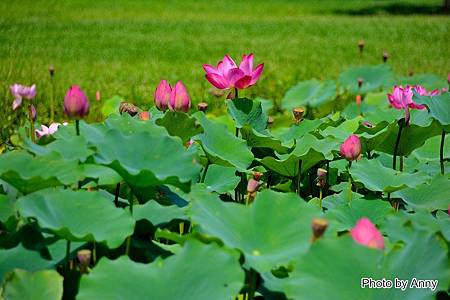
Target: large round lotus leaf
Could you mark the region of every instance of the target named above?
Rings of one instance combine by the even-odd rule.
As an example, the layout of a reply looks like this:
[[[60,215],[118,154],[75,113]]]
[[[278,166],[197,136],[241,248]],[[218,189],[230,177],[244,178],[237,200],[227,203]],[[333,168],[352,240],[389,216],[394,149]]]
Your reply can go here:
[[[241,137],[246,141],[248,146],[254,148],[256,147],[261,148],[269,148],[279,153],[286,153],[288,150],[288,148],[282,145],[281,141],[275,138],[267,131],[263,132],[259,132],[255,130],[248,125],[246,125],[240,129]]]
[[[373,297],[378,291],[374,289],[361,289],[360,284],[361,278],[365,277],[382,278],[378,265],[383,256],[383,252],[379,250],[371,249],[356,244],[350,237],[346,237],[320,240],[312,245],[308,252],[302,256],[298,255],[294,256],[295,261],[294,270],[287,278],[279,279],[270,274],[265,274],[263,278],[265,279],[264,285],[270,290],[283,292],[290,299],[301,299],[328,300],[331,296],[325,291],[333,291],[333,299],[345,300],[352,299],[377,299]]]
[[[305,134],[314,132],[315,131],[323,124],[323,120],[321,119],[314,119],[312,120],[306,119],[304,120],[303,120],[298,124],[292,126],[286,131],[279,134],[274,133],[274,136],[279,139],[285,143],[287,143],[291,142],[296,139],[298,139],[304,136]]]
[[[363,94],[380,89],[384,87],[388,87],[392,86],[393,82],[393,73],[388,65],[381,65],[353,67],[352,67],[340,74],[339,79],[339,83],[342,87],[348,91],[353,94]],[[363,83],[361,88],[358,88],[358,80],[359,78],[363,79]]]
[[[234,190],[240,181],[239,177],[235,175],[236,172],[234,168],[230,167],[226,167],[213,164],[209,166],[204,182],[208,190],[214,191],[218,193],[224,193],[229,192]]]
[[[359,116],[352,119],[348,120],[345,121],[338,126],[335,127],[331,126],[326,127],[325,129],[320,132],[321,135],[325,137],[330,136],[332,136],[342,141],[342,142],[352,134],[359,128],[362,119],[363,118]]]
[[[108,167],[100,165],[90,164],[84,164],[82,166],[84,173],[85,177],[88,178],[96,179],[97,183],[98,186],[113,185],[118,183],[122,181],[122,177],[114,170]]]
[[[167,223],[174,219],[188,219],[184,212],[185,208],[181,208],[175,205],[169,206],[165,206],[161,205],[157,202],[152,200],[142,205],[137,205],[133,207],[133,218],[137,221],[144,219],[156,226],[162,224]]]
[[[35,271],[51,267],[52,262],[44,259],[40,256],[39,252],[29,250],[25,248],[21,245],[18,245],[17,247],[9,249],[0,249],[0,282],[1,282],[5,274],[15,269],[23,269],[31,271]]]
[[[24,151],[11,151],[0,156],[0,178],[8,183],[20,191],[25,194],[48,187],[53,186],[71,185],[84,178],[83,171],[76,161],[69,161],[65,160],[57,153],[53,152],[47,155],[35,157]]]
[[[122,97],[116,95],[108,99],[102,101],[103,103],[101,110],[103,117],[107,117],[111,115],[112,114],[118,114],[120,105],[123,101]]]
[[[424,145],[417,149],[412,152],[412,156],[416,157],[419,160],[423,162],[435,161],[439,161],[440,157],[440,150],[441,136],[434,136],[425,141]],[[450,157],[450,146],[446,146],[446,144],[450,145],[450,142],[447,141],[444,145],[444,157]]]
[[[287,91],[287,92],[282,100],[282,107],[287,110],[292,110],[292,108],[309,106],[310,107],[318,107],[329,102],[334,100],[336,96],[336,83],[332,80],[321,81],[314,79],[306,81],[303,81],[299,83]]]
[[[421,209],[432,211],[439,209],[447,210],[450,203],[450,174],[444,175],[438,174],[428,183],[424,183],[413,188],[406,188],[394,193],[393,197],[401,198],[403,200],[414,210]]]
[[[9,300],[23,300],[27,299],[40,300],[61,300],[63,293],[63,277],[53,270],[45,270],[32,273],[24,270],[14,270],[5,280],[3,284],[2,299]]]
[[[0,223],[5,223],[9,218],[15,214],[15,211],[14,202],[5,195],[0,194]]]
[[[233,166],[240,171],[245,171],[250,165],[253,160],[253,155],[247,146],[245,141],[231,134],[224,125],[207,119],[203,113],[195,115],[204,129],[204,133],[199,135],[194,139],[198,140],[209,159],[213,163],[226,166]]]
[[[234,253],[228,252],[213,244],[206,245],[194,240],[186,243],[180,252],[163,260],[158,260],[150,264],[143,264],[134,262],[125,257],[121,257],[114,261],[103,258],[90,274],[82,276],[77,299],[81,300],[102,299],[144,299],[167,300],[181,299],[188,300],[233,299],[239,292],[244,282],[244,273],[238,262],[239,257]]]
[[[28,195],[19,199],[16,205],[21,216],[25,218],[35,218],[41,228],[51,230],[57,235],[65,239],[75,241],[90,241],[105,242],[108,247],[113,248],[120,246],[125,239],[133,233],[135,222],[129,212],[125,210],[116,208],[111,201],[105,198],[98,192],[90,192],[81,190],[75,191],[65,189],[46,189]]]
[[[255,131],[261,132],[265,130],[267,126],[267,116],[262,109],[262,104],[258,101],[245,98],[240,98],[230,101],[226,101],[227,105],[228,111],[231,116],[235,122],[235,126],[238,128],[241,128],[246,125],[250,125]]]
[[[151,133],[155,135],[168,135],[167,130],[161,126],[157,126],[154,122],[150,121],[143,121],[136,117],[131,117],[128,113],[123,115],[112,115],[107,119],[105,121],[105,127],[109,129],[116,129],[125,135],[129,135],[140,132],[147,132]]]
[[[320,214],[319,208],[307,204],[294,193],[278,193],[273,191],[265,190],[259,193],[251,206],[246,206],[236,203],[222,202],[212,195],[199,192],[191,195],[192,207],[187,211],[193,222],[199,225],[201,232],[220,238],[226,246],[239,249],[244,253],[246,264],[258,271],[264,272],[281,265],[288,265],[295,256],[305,252],[310,245],[312,219]]]
[[[440,77],[434,74],[416,74],[416,75],[404,77],[400,78],[403,85],[420,85],[424,87],[428,90],[439,89],[439,90],[447,85],[447,81],[442,77]]]
[[[350,172],[354,181],[362,183],[367,189],[374,191],[381,191],[389,193],[408,187],[416,187],[423,183],[427,182],[430,178],[426,173],[409,173],[397,171],[387,167],[383,166],[379,160],[373,159],[372,160],[362,159],[362,160],[353,162]]]
[[[431,125],[424,127],[412,124],[403,128],[398,148],[397,155],[407,156],[414,150],[422,146],[428,138],[441,134],[441,130],[435,121]],[[400,127],[395,123],[391,123],[386,129],[381,131],[376,135],[370,139],[376,150],[390,154],[393,154],[398,133]]]
[[[421,96],[415,95],[414,97],[414,101],[422,104],[426,105],[429,110],[431,115],[443,125],[450,125],[450,92],[443,92],[441,95],[429,97],[425,96]]]
[[[319,162],[326,159],[330,161],[333,157],[332,151],[334,150],[338,151],[340,142],[336,139],[332,137],[328,137],[323,139],[318,139],[314,136],[310,134],[306,134],[301,138],[296,141],[296,146],[292,152],[288,154],[278,155],[278,159],[268,156],[260,160],[263,165],[272,170],[284,176],[291,177],[298,175],[299,169],[299,160],[302,160],[301,172],[303,173]]]
[[[171,136],[177,136],[181,138],[183,144],[189,141],[191,137],[192,137],[202,132],[203,130],[196,121],[195,118],[191,117],[185,113],[181,112],[169,111],[164,114],[164,116],[154,122],[158,125],[164,127]]]
[[[377,200],[367,200],[359,198],[360,199],[356,198],[347,203],[329,211],[325,216],[336,219],[337,223],[337,230],[340,231],[348,230],[354,227],[357,221],[361,218],[366,217],[370,219],[374,224],[379,224],[390,214],[394,212],[393,208],[387,201]]]
[[[96,145],[98,152],[95,157],[96,162],[109,166],[114,169],[130,184],[137,187],[149,187],[169,183],[180,187],[198,177],[200,168],[195,154],[188,152],[178,140],[166,135],[156,135],[149,132],[139,132],[129,135],[125,135],[116,130],[111,130],[106,133],[101,141],[98,141]]]

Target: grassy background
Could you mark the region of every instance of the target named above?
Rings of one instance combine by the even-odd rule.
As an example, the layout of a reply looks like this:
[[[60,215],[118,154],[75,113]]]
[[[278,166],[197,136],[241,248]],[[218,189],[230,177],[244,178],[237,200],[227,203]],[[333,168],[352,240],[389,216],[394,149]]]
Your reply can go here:
[[[227,53],[239,59],[242,53],[254,52],[257,63],[264,62],[266,67],[260,83],[245,93],[279,100],[289,87],[301,80],[313,78],[336,78],[347,66],[359,64],[357,43],[361,38],[367,42],[363,63],[380,63],[383,50],[391,55],[389,62],[398,74],[432,72],[444,77],[450,70],[450,17],[441,13],[442,0],[406,1],[371,1],[367,0],[315,1],[275,0],[271,1],[249,0],[146,1],[112,0],[83,1],[79,0],[64,1],[54,0],[8,1],[0,1],[0,90],[2,119],[11,117],[11,97],[8,90],[9,85],[16,82],[39,85],[37,103],[39,116],[45,118],[50,88],[47,67],[55,65],[58,102],[62,100],[64,93],[70,84],[80,84],[92,100],[97,89],[106,97],[118,94],[135,103],[148,107],[152,100],[152,94],[159,80],[165,78],[174,84],[177,79],[185,82],[194,102],[211,99],[201,66],[204,62],[214,64]]]

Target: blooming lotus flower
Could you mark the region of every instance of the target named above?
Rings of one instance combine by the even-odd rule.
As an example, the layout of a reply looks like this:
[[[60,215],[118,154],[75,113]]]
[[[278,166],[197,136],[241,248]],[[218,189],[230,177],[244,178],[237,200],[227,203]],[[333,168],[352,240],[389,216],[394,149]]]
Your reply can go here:
[[[15,98],[12,106],[13,110],[17,109],[21,104],[22,102],[22,98],[25,98],[30,100],[34,98],[36,95],[36,86],[34,83],[33,85],[29,87],[23,85],[17,84],[11,85],[10,88],[11,93]]]
[[[347,159],[348,161],[352,161],[357,159],[360,157],[361,153],[361,145],[359,137],[355,135],[350,135],[344,142],[340,147],[340,151],[341,155]]]
[[[86,116],[89,112],[89,102],[87,97],[80,87],[76,85],[72,85],[69,89],[66,94],[64,100],[64,110],[67,116],[78,119]]]
[[[227,89],[231,88],[244,89],[253,85],[258,81],[264,68],[264,64],[260,64],[253,70],[253,61],[254,57],[253,54],[245,55],[244,53],[241,64],[238,67],[231,57],[227,55],[214,67],[208,64],[204,64],[203,67],[206,73],[205,77],[212,85],[219,89]]]
[[[411,86],[407,86],[404,88],[401,86],[394,86],[392,94],[387,94],[389,102],[394,108],[399,109],[405,109],[405,121],[408,125],[410,117],[409,108],[415,109],[419,109],[421,110],[426,108],[425,106],[420,104],[416,104],[412,99],[413,93]]]
[[[429,92],[423,87],[419,85],[412,86],[418,95],[419,94],[421,96],[433,96],[441,94],[439,93],[441,92],[437,89],[433,90],[434,91]]]
[[[170,94],[169,105],[169,109],[173,111],[181,111],[186,112],[190,109],[191,105],[191,103],[189,95],[186,88],[182,82],[178,81],[175,86],[172,90]]]
[[[154,99],[155,105],[159,111],[165,111],[168,109],[169,105],[170,95],[172,90],[170,84],[165,80],[161,80],[159,84],[154,93]]]
[[[59,123],[53,123],[48,126],[48,127],[45,125],[41,125],[41,130],[36,129],[35,131],[38,138],[40,138],[43,136],[49,135],[53,135],[61,124]],[[62,125],[66,126],[68,122],[64,122]]]
[[[371,221],[367,218],[360,218],[353,229],[351,229],[350,233],[354,241],[359,244],[364,245],[371,248],[384,249],[384,240],[382,235]]]

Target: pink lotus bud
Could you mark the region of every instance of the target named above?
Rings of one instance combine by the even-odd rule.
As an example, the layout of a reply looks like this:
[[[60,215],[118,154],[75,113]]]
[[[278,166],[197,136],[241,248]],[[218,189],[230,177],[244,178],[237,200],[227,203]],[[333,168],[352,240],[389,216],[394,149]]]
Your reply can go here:
[[[447,79],[449,86],[450,84],[450,73],[448,73],[448,75]]]
[[[168,109],[169,105],[170,95],[172,90],[170,84],[165,80],[161,80],[159,84],[154,93],[154,99],[155,105],[159,111],[165,111]]]
[[[190,109],[191,105],[191,103],[190,98],[185,86],[184,85],[181,81],[178,81],[175,86],[172,90],[170,96],[169,104],[169,108],[174,111],[179,111],[186,112]]]
[[[65,114],[71,118],[79,119],[85,117],[89,112],[89,103],[88,99],[84,93],[79,86],[73,84],[68,90],[65,96],[64,101],[64,110]]]
[[[37,116],[37,112],[35,107],[34,105],[30,105],[32,106],[30,107],[33,121],[35,121]]]
[[[96,92],[96,101],[100,101],[101,99],[101,93],[98,89]]]
[[[384,240],[382,235],[371,221],[367,218],[362,218],[358,220],[355,226],[350,232],[353,240],[359,244],[364,245],[371,248],[384,249]]]
[[[255,193],[257,190],[260,184],[259,181],[256,180],[252,178],[248,181],[247,190],[247,192],[251,194]]]
[[[350,135],[344,142],[340,147],[340,154],[348,160],[351,161],[358,159],[361,153],[361,145],[359,137],[355,135]]]
[[[362,100],[361,99],[361,95],[357,95],[355,99],[357,105],[361,105]]]

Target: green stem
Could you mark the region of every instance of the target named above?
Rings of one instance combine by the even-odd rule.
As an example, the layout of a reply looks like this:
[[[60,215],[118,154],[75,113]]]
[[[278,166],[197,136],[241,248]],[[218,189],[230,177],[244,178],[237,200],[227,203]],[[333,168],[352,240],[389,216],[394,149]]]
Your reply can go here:
[[[66,275],[69,271],[70,265],[70,252],[71,242],[68,240],[67,239],[66,246],[66,257],[65,261],[66,265]]]
[[[251,300],[253,300],[255,295],[256,289],[257,274],[255,270],[254,269],[250,269],[249,274],[249,283],[248,298],[246,299]]]
[[[445,174],[444,161],[444,149],[445,137],[446,133],[443,129],[441,137],[440,150],[440,164],[441,174],[443,175]]]
[[[51,77],[51,84],[52,90],[51,97],[50,102],[51,100],[50,107],[50,122],[53,123],[54,119],[54,99],[55,93],[54,80],[52,75]]]
[[[30,138],[34,143],[35,141],[34,122],[33,117],[32,106],[31,102],[28,109],[28,114],[30,125]]]
[[[328,195],[329,191],[329,162],[327,159],[326,164],[326,168],[327,172],[326,177],[326,195]]]
[[[349,161],[348,168],[349,184],[349,202],[353,201],[352,200],[352,181],[350,173],[350,169],[352,164],[352,161]]]
[[[93,243],[93,253],[92,251],[93,257],[92,255],[93,259],[93,264],[94,266],[97,260],[97,248],[95,240]]]
[[[403,122],[400,122],[399,125],[399,130],[397,136],[396,143],[394,148],[393,159],[393,169],[396,170],[396,162],[398,149],[400,141],[402,131],[403,127]]]
[[[201,176],[201,181],[199,182],[204,183],[206,176],[207,171],[210,165],[210,163],[209,159],[208,159],[205,167],[203,171],[202,178]]]
[[[238,94],[238,90],[236,87],[235,89],[234,92],[235,90],[235,94],[234,97],[235,95],[234,99],[237,99],[239,97]]]
[[[302,161],[300,158],[298,165],[298,170],[299,174],[298,172],[297,183],[297,193],[300,197],[300,193],[301,177],[301,173]]]
[[[319,193],[319,199],[320,207],[322,210],[322,204],[323,192],[321,187]]]
[[[250,193],[247,193],[247,195],[245,199],[245,205],[248,206],[249,205]]]
[[[129,256],[131,244],[131,236],[128,236],[126,242],[125,256]]]
[[[119,205],[119,200],[118,202],[120,191],[120,183],[121,182],[117,183],[115,191],[115,194],[114,203],[117,208]]]
[[[79,136],[80,135],[79,120],[77,120],[75,121],[76,129],[76,135]]]

